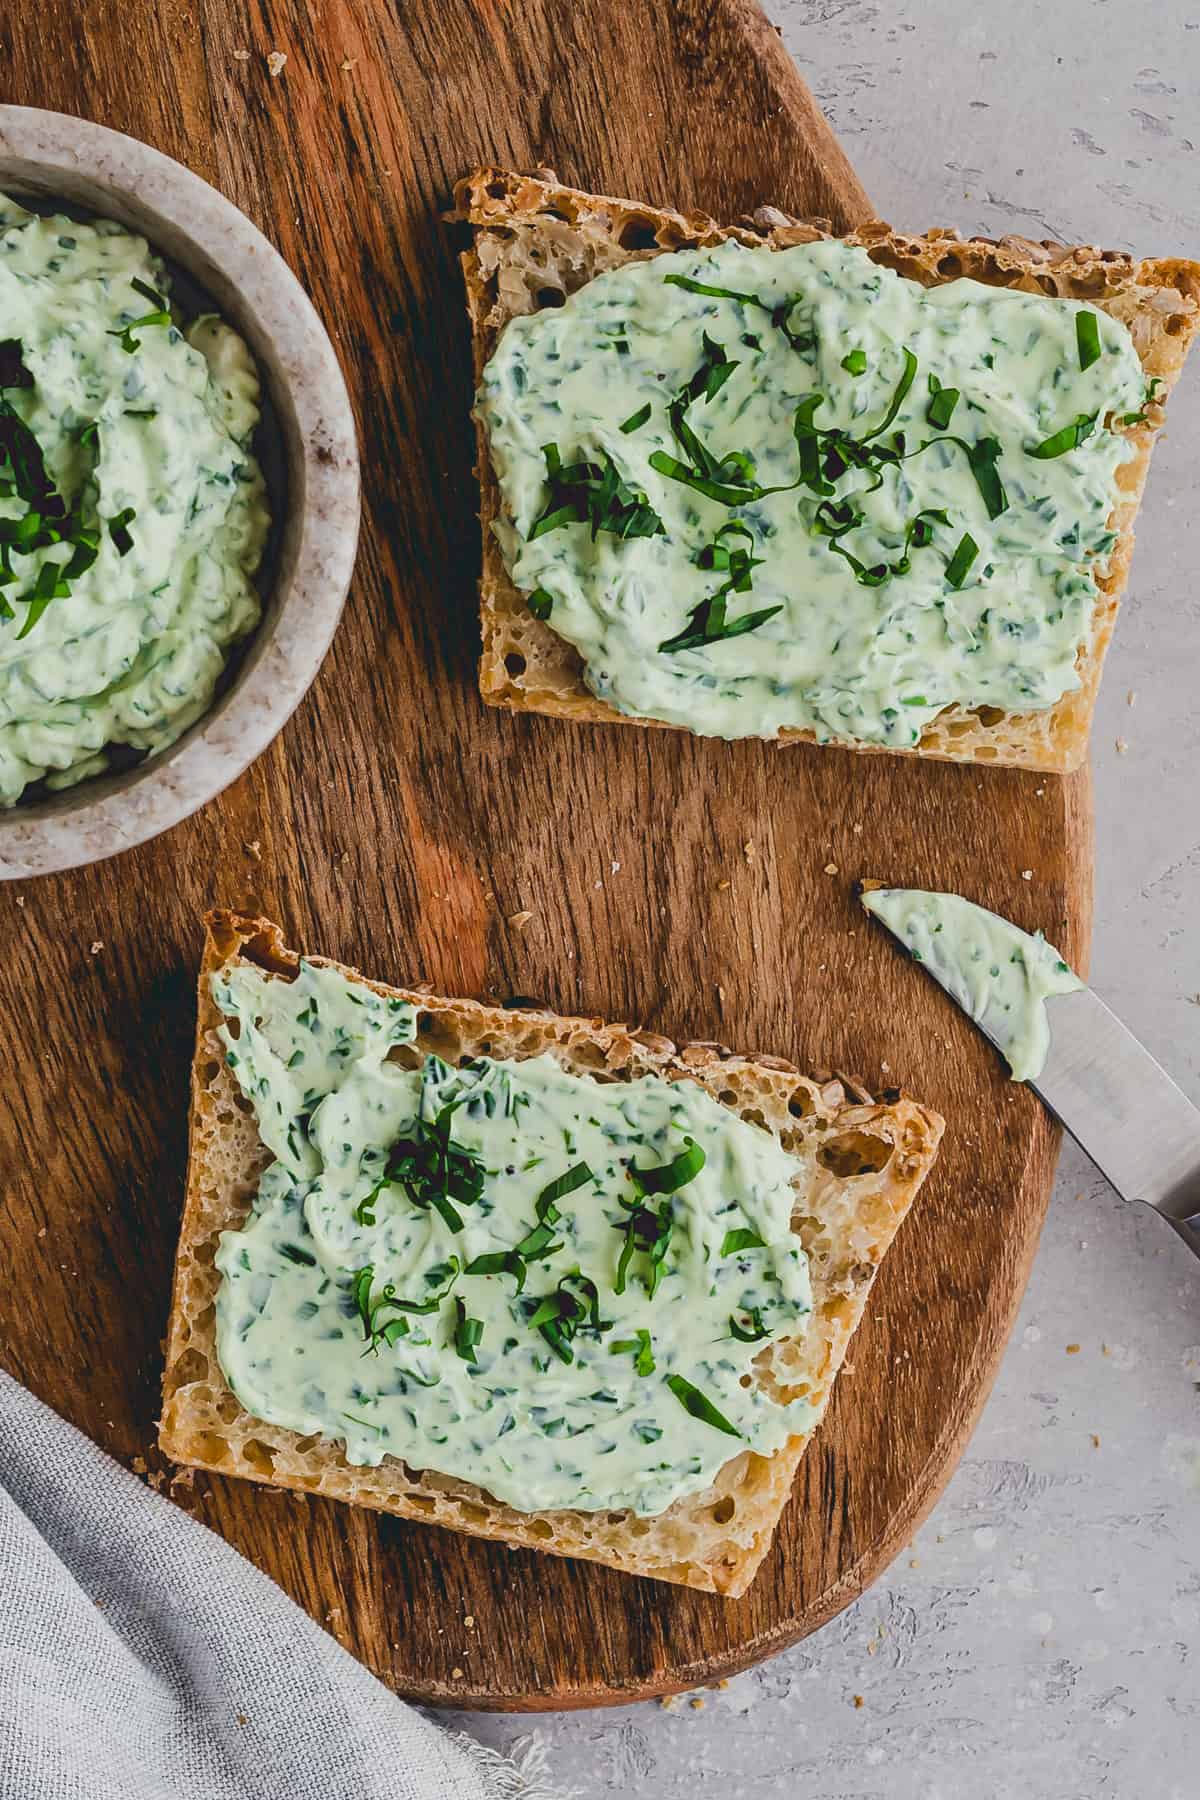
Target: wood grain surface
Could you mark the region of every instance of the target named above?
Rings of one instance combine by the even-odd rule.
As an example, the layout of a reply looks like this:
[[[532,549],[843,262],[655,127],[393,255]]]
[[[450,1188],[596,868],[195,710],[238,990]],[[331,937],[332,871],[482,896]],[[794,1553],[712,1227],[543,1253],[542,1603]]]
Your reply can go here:
[[[1087,779],[1051,777],[557,723],[487,711],[474,690],[476,537],[468,346],[452,232],[439,221],[455,178],[478,160],[550,165],[578,185],[735,215],[763,199],[846,226],[870,213],[867,201],[769,25],[742,0],[255,0],[236,9],[219,0],[46,0],[0,12],[3,99],[89,115],[173,153],[222,189],[270,236],[306,283],[338,346],[362,428],[366,507],[359,566],[343,625],[314,692],[271,750],[221,799],[161,840],[97,867],[0,891],[0,1359],[122,1461],[162,1474],[152,1443],[185,1150],[185,1104],[201,909],[223,902],[278,916],[291,939],[390,978],[483,998],[515,994],[857,1074],[876,1088],[902,1082],[950,1121],[941,1161],[892,1253],[767,1565],[745,1600],[725,1601],[214,1477],[175,1483],[174,1497],[251,1557],[388,1683],[428,1701],[553,1708],[663,1693],[729,1673],[810,1631],[853,1598],[903,1545],[945,1481],[987,1390],[1027,1274],[1049,1191],[1056,1143],[1033,1096],[1006,1083],[990,1049],[854,909],[853,877],[957,889],[1049,935],[1078,963],[1087,950],[1090,828]]]

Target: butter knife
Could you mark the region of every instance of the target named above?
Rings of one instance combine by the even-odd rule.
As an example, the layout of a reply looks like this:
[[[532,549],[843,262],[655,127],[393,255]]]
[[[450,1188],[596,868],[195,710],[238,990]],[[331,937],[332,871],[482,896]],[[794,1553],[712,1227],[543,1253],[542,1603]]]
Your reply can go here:
[[[1076,990],[1042,997],[1050,1042],[1041,1068],[1027,1082],[1125,1200],[1142,1202],[1157,1210],[1200,1257],[1200,1112],[1163,1068],[1091,989],[1081,984]],[[1004,1055],[1010,1040],[1011,1022],[978,988],[973,996],[959,969],[939,954],[938,939],[927,939],[920,963]],[[911,948],[902,935],[868,905],[868,909],[907,951]],[[1027,935],[1009,927],[1016,936],[1030,943]]]

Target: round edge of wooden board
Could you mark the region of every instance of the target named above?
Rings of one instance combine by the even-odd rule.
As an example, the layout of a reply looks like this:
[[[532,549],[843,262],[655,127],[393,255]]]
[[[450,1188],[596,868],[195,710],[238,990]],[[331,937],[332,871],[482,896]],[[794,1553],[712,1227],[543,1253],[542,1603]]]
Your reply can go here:
[[[788,1649],[826,1625],[877,1581],[927,1518],[952,1476],[992,1389],[1029,1278],[1051,1196],[1062,1133],[1047,1111],[1041,1111],[1028,1145],[1019,1188],[1027,1203],[1017,1211],[1024,1228],[1008,1266],[1006,1289],[1001,1296],[993,1289],[990,1333],[960,1374],[956,1407],[947,1408],[945,1429],[902,1504],[891,1513],[888,1528],[841,1578],[802,1609],[723,1654],[662,1669],[654,1678],[621,1685],[590,1684],[546,1693],[502,1692],[459,1684],[390,1683],[403,1698],[423,1705],[467,1711],[532,1712],[597,1709],[676,1695],[732,1677]],[[1063,949],[1074,966],[1087,973],[1092,922],[1092,776],[1089,762],[1071,775],[1045,778],[1058,782],[1067,865],[1076,872],[1075,909]]]

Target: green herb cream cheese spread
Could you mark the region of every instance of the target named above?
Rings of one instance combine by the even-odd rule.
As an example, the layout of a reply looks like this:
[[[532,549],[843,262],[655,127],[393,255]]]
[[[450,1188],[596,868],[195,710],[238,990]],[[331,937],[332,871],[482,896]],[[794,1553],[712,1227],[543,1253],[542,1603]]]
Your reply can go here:
[[[949,704],[1024,712],[1048,708],[1077,685],[1076,656],[1093,632],[1097,572],[1112,551],[1117,469],[1131,451],[1119,427],[1138,415],[1147,395],[1144,374],[1126,326],[1083,305],[959,279],[927,290],[838,241],[774,250],[733,244],[636,260],[597,276],[558,306],[510,321],[484,371],[478,402],[505,508],[495,528],[508,570],[535,614],[580,650],[588,688],[618,709],[727,739],[805,728],[818,737],[908,748]]]
[[[650,1515],[706,1485],[741,1448],[770,1454],[814,1422],[807,1400],[781,1401],[758,1380],[754,1362],[778,1337],[802,1334],[812,1303],[807,1259],[790,1225],[801,1162],[694,1084],[651,1077],[603,1083],[568,1073],[548,1054],[517,1062],[480,1058],[456,1068],[416,1051],[413,1008],[304,962],[292,983],[241,966],[213,978],[229,1063],[273,1155],[244,1229],[223,1233],[218,1252],[218,1359],[237,1398],[255,1415],[301,1432],[343,1439],[350,1462],[376,1465],[386,1455],[474,1482],[517,1508],[627,1508]]]
[[[1032,935],[990,911],[951,893],[882,888],[863,892],[862,904],[906,946],[915,960],[921,962],[1000,1049],[1016,1081],[1035,1080],[1044,1067],[1051,1041],[1046,1002],[1049,997],[1080,990],[1084,985],[1057,951],[1040,933]]]
[[[62,788],[106,768],[114,744],[149,753],[169,745],[208,708],[231,647],[257,624],[261,606],[253,583],[268,523],[263,481],[249,444],[259,416],[259,383],[248,349],[227,325],[208,315],[181,329],[171,309],[162,265],[141,239],[115,223],[33,215],[0,195],[0,805],[12,806],[32,782]]]

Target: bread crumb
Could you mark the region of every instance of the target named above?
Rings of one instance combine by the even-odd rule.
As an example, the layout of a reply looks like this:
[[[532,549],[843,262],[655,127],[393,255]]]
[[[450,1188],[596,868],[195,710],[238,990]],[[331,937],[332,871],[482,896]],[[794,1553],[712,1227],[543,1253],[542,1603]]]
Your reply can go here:
[[[716,891],[720,892],[728,890],[731,886],[731,882],[729,879],[725,879],[718,882]]]
[[[269,74],[272,78],[278,78],[288,60],[288,54],[278,51],[272,51],[267,56],[266,61]]]
[[[90,953],[93,957],[98,955],[102,951],[104,947],[103,941],[99,940],[94,940],[90,946]]]
[[[690,1699],[689,1704],[692,1709],[696,1711],[703,1710],[706,1704],[705,1698],[699,1694]]]
[[[1115,748],[1117,753],[1122,755],[1127,753],[1129,748],[1128,740],[1118,735],[1115,740]]]
[[[726,997],[725,989],[722,984],[716,983],[716,994],[720,1003],[724,1004]]]
[[[717,1682],[716,1686],[719,1691],[725,1691],[729,1689],[731,1685],[730,1678],[723,1678]]]
[[[451,1670],[451,1678],[454,1680],[459,1680],[463,1678],[465,1673],[462,1667],[456,1666]]]
[[[473,1615],[466,1615],[463,1622],[466,1629],[471,1630],[475,1629],[476,1622]]]
[[[1046,791],[1044,786],[1035,789],[1035,797],[1043,797]]]
[[[854,835],[861,835],[863,831],[863,827],[861,822],[854,824],[852,828]]]
[[[1080,1343],[1071,1343],[1066,1346],[1066,1354],[1070,1355],[1074,1355],[1079,1353],[1081,1349]]]
[[[359,59],[356,57],[351,58],[347,57],[341,63],[339,68],[343,71],[348,71],[352,69],[356,66]]]
[[[882,1073],[890,1073],[890,1063],[887,1061],[881,1061],[880,1066]]]
[[[621,866],[621,862],[615,859],[610,862],[610,872],[615,875],[616,873],[620,872]]]
[[[670,1694],[660,1697],[659,1703],[662,1710],[671,1711],[676,1709],[678,1704],[679,1696],[674,1694]]]
[[[140,1475],[145,1475],[148,1469],[148,1465],[143,1457],[139,1455],[132,1459],[130,1466],[134,1473]]]
[[[249,61],[251,52],[247,49],[237,49],[232,52],[233,59],[242,62]]]
[[[861,1709],[865,1704],[863,1695],[857,1694],[853,1696],[853,1704],[856,1709]]]
[[[838,866],[834,862],[829,862],[824,867],[824,873],[828,876],[836,876],[839,872]]]
[[[26,897],[23,895],[17,895],[15,898],[17,906],[23,909],[26,904]]]
[[[754,844],[750,841],[746,841],[743,846],[743,850],[747,862],[753,862],[755,855],[755,849]]]
[[[916,1569],[920,1567],[919,1558],[910,1558],[908,1566],[913,1569]]]
[[[522,910],[508,916],[507,922],[513,929],[522,930],[534,916],[532,910]]]
[[[247,855],[252,859],[256,861],[261,861],[261,844],[260,840],[256,839],[251,841],[244,841],[243,847]]]
[[[1137,699],[1136,690],[1130,688],[1127,693],[1126,699],[1128,707],[1133,707]]]
[[[1021,878],[1026,881],[1031,881],[1033,876],[1033,872],[1031,869],[1021,870]]]
[[[1099,1434],[1093,1433],[1091,1435],[1091,1442],[1094,1449],[1099,1449],[1101,1445],[1101,1440]]]
[[[249,1723],[248,1716],[240,1712],[235,1715],[237,1725],[244,1727]]]

